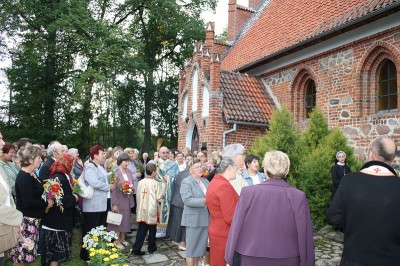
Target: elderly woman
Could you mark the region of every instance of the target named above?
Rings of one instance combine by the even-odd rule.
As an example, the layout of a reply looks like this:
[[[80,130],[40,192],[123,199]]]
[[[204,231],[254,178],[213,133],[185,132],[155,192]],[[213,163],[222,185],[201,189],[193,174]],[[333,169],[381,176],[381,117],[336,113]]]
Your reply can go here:
[[[90,162],[87,164],[83,174],[85,181],[94,189],[94,193],[91,199],[83,198],[83,212],[85,223],[82,233],[84,237],[91,229],[101,225],[106,226],[107,212],[107,200],[109,191],[113,191],[116,187],[112,184],[108,184],[106,170],[101,166],[105,158],[104,148],[98,144],[90,148]],[[80,255],[81,259],[88,261],[89,259],[86,249],[82,248]]]
[[[117,179],[115,185],[117,188],[112,192],[111,197],[111,211],[122,214],[122,220],[120,225],[116,225],[110,224],[107,227],[109,231],[114,231],[118,233],[118,239],[115,244],[118,248],[122,248],[129,245],[129,243],[125,241],[125,234],[131,231],[131,209],[134,205],[133,194],[127,194],[123,193],[120,189],[118,189],[123,182],[129,182],[131,185],[133,181],[133,175],[128,166],[130,163],[130,156],[124,152],[120,153],[117,159],[117,163],[118,167],[116,171]]]
[[[238,202],[239,196],[231,184],[230,181],[236,178],[238,168],[231,157],[223,157],[219,166],[217,169],[217,173],[210,184],[206,197],[207,201],[207,205],[211,216],[209,231],[210,257],[210,265],[215,266],[225,266],[226,264],[224,259],[225,247],[230,227],[234,214],[237,202]]]
[[[73,177],[77,179],[78,178],[79,178],[82,173],[83,169],[83,163],[80,157],[79,158],[79,153],[78,149],[74,148],[70,148],[68,151],[68,152],[74,160],[73,171]]]
[[[55,266],[60,262],[65,262],[71,258],[71,248],[73,221],[73,209],[78,199],[78,196],[72,193],[73,182],[73,178],[71,174],[73,169],[74,160],[70,154],[64,154],[62,158],[54,162],[50,168],[50,179],[53,180],[57,178],[63,191],[62,205],[63,209],[59,206],[55,206],[48,211],[44,216],[42,220],[42,226],[44,233],[44,244],[42,249],[41,264]]]
[[[29,146],[26,148],[21,148],[18,154],[21,165],[21,169],[17,176],[15,184],[16,196],[16,205],[18,210],[22,212],[23,218],[21,229],[22,239],[21,237],[16,247],[12,253],[12,260],[14,261],[14,265],[25,265],[35,260],[37,255],[37,248],[39,236],[39,228],[41,220],[44,214],[45,209],[49,210],[53,205],[53,201],[49,199],[45,201],[41,198],[44,190],[43,185],[34,172],[40,165],[42,152],[41,149],[35,146]]]
[[[19,169],[12,160],[15,150],[15,148],[13,144],[9,142],[6,142],[2,149],[2,156],[0,156],[0,171],[2,171],[3,175],[3,177],[7,179],[12,190],[13,195],[15,196],[15,183],[16,177],[19,171]]]
[[[206,194],[209,183],[207,179],[201,178],[202,174],[201,164],[200,160],[195,159],[189,170],[191,175],[182,180],[180,191],[184,207],[182,218],[181,225],[186,227],[186,264],[189,266],[197,266],[201,257],[205,255],[206,251],[208,234],[207,234],[209,222],[209,215],[206,204]]]
[[[20,230],[20,226],[22,222],[23,217],[21,212],[17,210],[12,196],[12,192],[11,187],[2,169],[0,167],[0,225],[5,225],[12,226],[15,235],[19,235]],[[2,134],[0,131],[0,156],[2,156],[4,143]],[[2,266],[4,262],[4,253],[0,253],[0,266]]]
[[[267,179],[262,184],[243,188],[235,213],[228,239],[225,256],[226,262],[230,265],[269,265],[273,266],[282,265],[294,265],[313,266],[315,261],[313,237],[309,209],[305,193],[289,185],[283,180],[289,171],[290,161],[287,155],[280,151],[270,151],[265,154],[263,162],[264,172]]]

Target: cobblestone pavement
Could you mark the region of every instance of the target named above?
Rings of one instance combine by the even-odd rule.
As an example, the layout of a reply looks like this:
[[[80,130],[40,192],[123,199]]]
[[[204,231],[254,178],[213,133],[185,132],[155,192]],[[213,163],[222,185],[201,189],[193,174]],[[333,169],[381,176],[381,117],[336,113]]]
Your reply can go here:
[[[185,266],[185,251],[178,250],[177,246],[173,245],[171,241],[167,241],[163,239],[157,239],[156,243],[157,247],[157,251],[151,255],[147,251],[147,242],[145,242],[142,250],[147,253],[143,256],[130,255],[129,259],[129,265],[142,265],[167,266],[165,265],[181,266]],[[340,264],[341,255],[343,247],[341,243],[343,240],[343,234],[334,232],[328,225],[316,233],[314,237],[315,242],[316,266],[336,266]],[[133,243],[136,236],[126,237],[129,242]]]

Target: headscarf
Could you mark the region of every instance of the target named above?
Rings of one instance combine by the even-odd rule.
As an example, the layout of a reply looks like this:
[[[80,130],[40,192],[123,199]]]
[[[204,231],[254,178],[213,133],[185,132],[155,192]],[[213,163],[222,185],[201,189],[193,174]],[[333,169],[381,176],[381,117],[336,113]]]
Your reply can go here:
[[[57,160],[51,165],[50,169],[51,173],[50,175],[52,175],[55,173],[62,173],[67,175],[69,179],[71,186],[73,185],[73,179],[71,175],[71,172],[73,168],[74,162],[74,160],[70,154],[64,154],[64,155],[61,159]]]

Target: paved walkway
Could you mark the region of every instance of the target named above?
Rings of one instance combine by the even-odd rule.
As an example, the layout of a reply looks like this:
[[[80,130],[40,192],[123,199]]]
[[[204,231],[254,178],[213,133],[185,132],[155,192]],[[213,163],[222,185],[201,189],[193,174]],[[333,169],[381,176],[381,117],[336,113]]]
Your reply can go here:
[[[147,253],[147,241],[141,250],[146,252],[146,255],[142,256],[131,255],[129,258],[129,265],[142,265],[167,266],[165,265],[181,266],[185,266],[185,251],[178,250],[177,246],[173,245],[171,241],[166,241],[163,239],[157,239],[156,243],[158,250],[152,254]],[[314,238],[316,247],[315,251],[316,257],[316,266],[335,266],[340,264],[340,261],[343,245],[338,242],[342,241],[342,235],[334,232],[328,225],[315,234]],[[129,242],[133,243],[136,236],[126,237]]]

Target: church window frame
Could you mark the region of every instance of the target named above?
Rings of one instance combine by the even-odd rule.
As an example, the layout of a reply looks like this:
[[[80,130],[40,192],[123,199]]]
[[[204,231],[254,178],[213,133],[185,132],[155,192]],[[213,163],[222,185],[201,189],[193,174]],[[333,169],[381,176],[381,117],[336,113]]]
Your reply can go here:
[[[307,120],[310,116],[311,112],[315,109],[316,105],[316,99],[317,93],[316,84],[314,80],[310,78],[311,79],[308,79],[305,85],[304,92],[304,110],[305,114],[304,116]]]
[[[376,77],[376,107],[377,113],[398,112],[398,97],[397,68],[394,62],[387,58],[383,60],[377,70]]]

